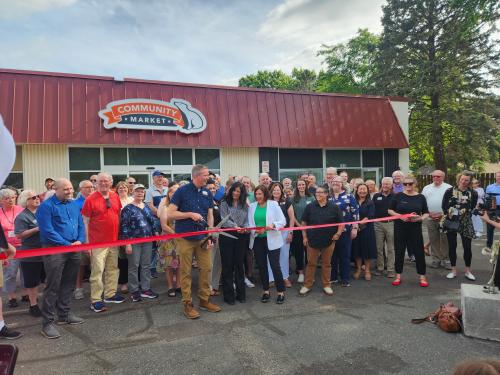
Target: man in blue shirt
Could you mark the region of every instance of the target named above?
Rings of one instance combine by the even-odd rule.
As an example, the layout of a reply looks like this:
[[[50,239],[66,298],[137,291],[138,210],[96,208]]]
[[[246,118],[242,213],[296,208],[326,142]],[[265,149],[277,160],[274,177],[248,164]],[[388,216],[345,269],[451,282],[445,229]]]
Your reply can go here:
[[[491,184],[487,186],[485,191],[486,195],[496,199],[496,216],[499,217],[500,215],[500,171],[495,173],[495,183]],[[494,233],[495,227],[487,223],[487,242],[486,246],[490,251],[493,243]]]
[[[46,338],[53,339],[61,336],[54,323],[56,311],[58,316],[58,324],[82,324],[84,320],[76,316],[70,311],[70,304],[72,293],[75,287],[76,278],[80,262],[80,253],[75,253],[63,253],[44,256],[44,266],[46,274],[46,286],[42,299],[42,312],[43,322],[42,333]],[[41,242],[45,247],[79,245],[85,241],[85,229],[79,207],[72,201],[73,195],[73,187],[69,180],[62,178],[55,181],[55,194],[41,204],[35,215],[39,226]]]
[[[80,211],[83,207],[85,200],[88,196],[94,192],[94,187],[93,183],[89,180],[84,180],[79,183],[79,194],[77,198],[75,200],[75,204],[79,207]]]
[[[192,170],[192,181],[188,184],[181,186],[173,195],[169,205],[167,215],[169,219],[175,220],[175,233],[195,232],[203,230],[214,225],[213,208],[213,195],[205,188],[209,175],[208,167],[201,165],[195,165]],[[180,264],[182,299],[184,304],[184,313],[188,319],[197,319],[200,315],[193,307],[191,295],[191,284],[192,280],[191,271],[193,253],[198,261],[199,273],[198,296],[200,300],[199,308],[212,312],[220,312],[220,307],[209,302],[210,292],[210,284],[209,277],[211,269],[211,244],[210,240],[207,247],[203,246],[203,241],[206,235],[201,234],[178,239],[177,241],[180,258]]]

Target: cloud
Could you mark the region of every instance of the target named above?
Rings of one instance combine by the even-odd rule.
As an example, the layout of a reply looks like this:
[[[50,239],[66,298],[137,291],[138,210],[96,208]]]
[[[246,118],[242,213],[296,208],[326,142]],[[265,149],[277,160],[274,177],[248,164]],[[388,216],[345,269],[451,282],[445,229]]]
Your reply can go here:
[[[0,0],[0,18],[22,17],[26,17],[34,13],[47,11],[48,10],[62,7],[66,7],[73,4],[78,0],[21,0],[17,1],[7,0]]]
[[[289,72],[294,66],[319,70],[321,60],[315,55],[321,44],[343,41],[353,35],[359,27],[380,28],[380,0],[361,1],[319,0],[261,0],[228,2],[221,0],[155,0],[140,2],[133,0],[38,0],[14,1],[0,0],[0,12],[3,18],[0,27],[0,48],[3,68],[50,71],[214,84],[237,84],[238,78],[261,69],[281,69]]]

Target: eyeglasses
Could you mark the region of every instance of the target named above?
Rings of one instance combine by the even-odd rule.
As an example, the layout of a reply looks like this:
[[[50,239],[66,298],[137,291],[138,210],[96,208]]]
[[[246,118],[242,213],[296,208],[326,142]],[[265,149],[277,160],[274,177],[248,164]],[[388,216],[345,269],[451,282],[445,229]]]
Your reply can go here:
[[[97,180],[96,179],[92,179],[89,181],[93,182],[97,182]]]
[[[128,183],[129,185],[133,185],[136,183],[134,182],[129,181]]]
[[[415,183],[411,182],[407,182],[402,184],[405,186],[411,186]]]
[[[327,194],[327,192],[325,191],[316,191],[315,194]]]
[[[106,206],[107,209],[110,209],[111,207],[111,203],[109,198],[105,198]]]
[[[432,178],[441,178],[444,176],[436,175],[432,175]]]
[[[33,200],[33,201],[37,199],[40,199],[39,195],[34,196],[27,199],[29,200]]]

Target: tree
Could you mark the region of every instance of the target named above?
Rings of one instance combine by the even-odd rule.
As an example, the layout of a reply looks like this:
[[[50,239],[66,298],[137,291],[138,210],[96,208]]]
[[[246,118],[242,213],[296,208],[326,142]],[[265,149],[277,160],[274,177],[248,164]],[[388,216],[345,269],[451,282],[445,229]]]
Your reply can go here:
[[[264,88],[271,89],[292,90],[295,83],[292,77],[280,70],[268,71],[264,70],[262,71],[258,71],[256,74],[250,75],[240,78],[239,83],[239,87],[245,87]]]
[[[293,68],[291,75],[289,75],[280,70],[268,71],[258,71],[256,74],[250,75],[240,78],[239,83],[239,87],[248,87],[276,89],[295,91],[314,91],[316,83],[317,75],[313,70],[298,68]]]
[[[499,6],[497,0],[390,0],[383,8],[383,28],[374,76],[379,91],[387,95],[406,95],[412,100],[412,110],[410,118],[410,133],[411,155],[420,162],[427,162],[431,159],[426,151],[430,147],[434,164],[437,168],[445,170],[456,167],[457,162],[471,167],[477,160],[468,158],[484,158],[492,155],[491,146],[488,152],[477,144],[491,137],[491,126],[498,128],[498,122],[475,107],[478,103],[486,104],[485,91],[495,84],[494,79],[498,77],[498,63],[499,53],[496,42],[491,38],[499,15]]]
[[[342,43],[331,46],[323,45],[317,55],[325,57],[323,62],[326,66],[326,70],[319,73],[317,86],[319,91],[326,92],[341,92],[348,93],[367,94],[374,91],[375,83],[373,79],[374,73],[374,65],[377,54],[379,42],[379,37],[365,29],[359,29],[357,35],[344,44]]]

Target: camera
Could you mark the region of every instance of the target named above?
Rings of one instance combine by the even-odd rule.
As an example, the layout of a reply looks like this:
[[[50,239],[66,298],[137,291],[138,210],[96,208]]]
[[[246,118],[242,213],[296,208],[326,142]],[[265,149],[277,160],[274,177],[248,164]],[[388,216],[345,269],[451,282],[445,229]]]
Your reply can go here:
[[[477,215],[481,215],[485,212],[487,213],[491,220],[496,220],[498,219],[496,214],[497,210],[496,198],[497,197],[493,196],[486,195],[484,199],[484,202],[479,204],[477,209],[473,210],[473,214]]]

